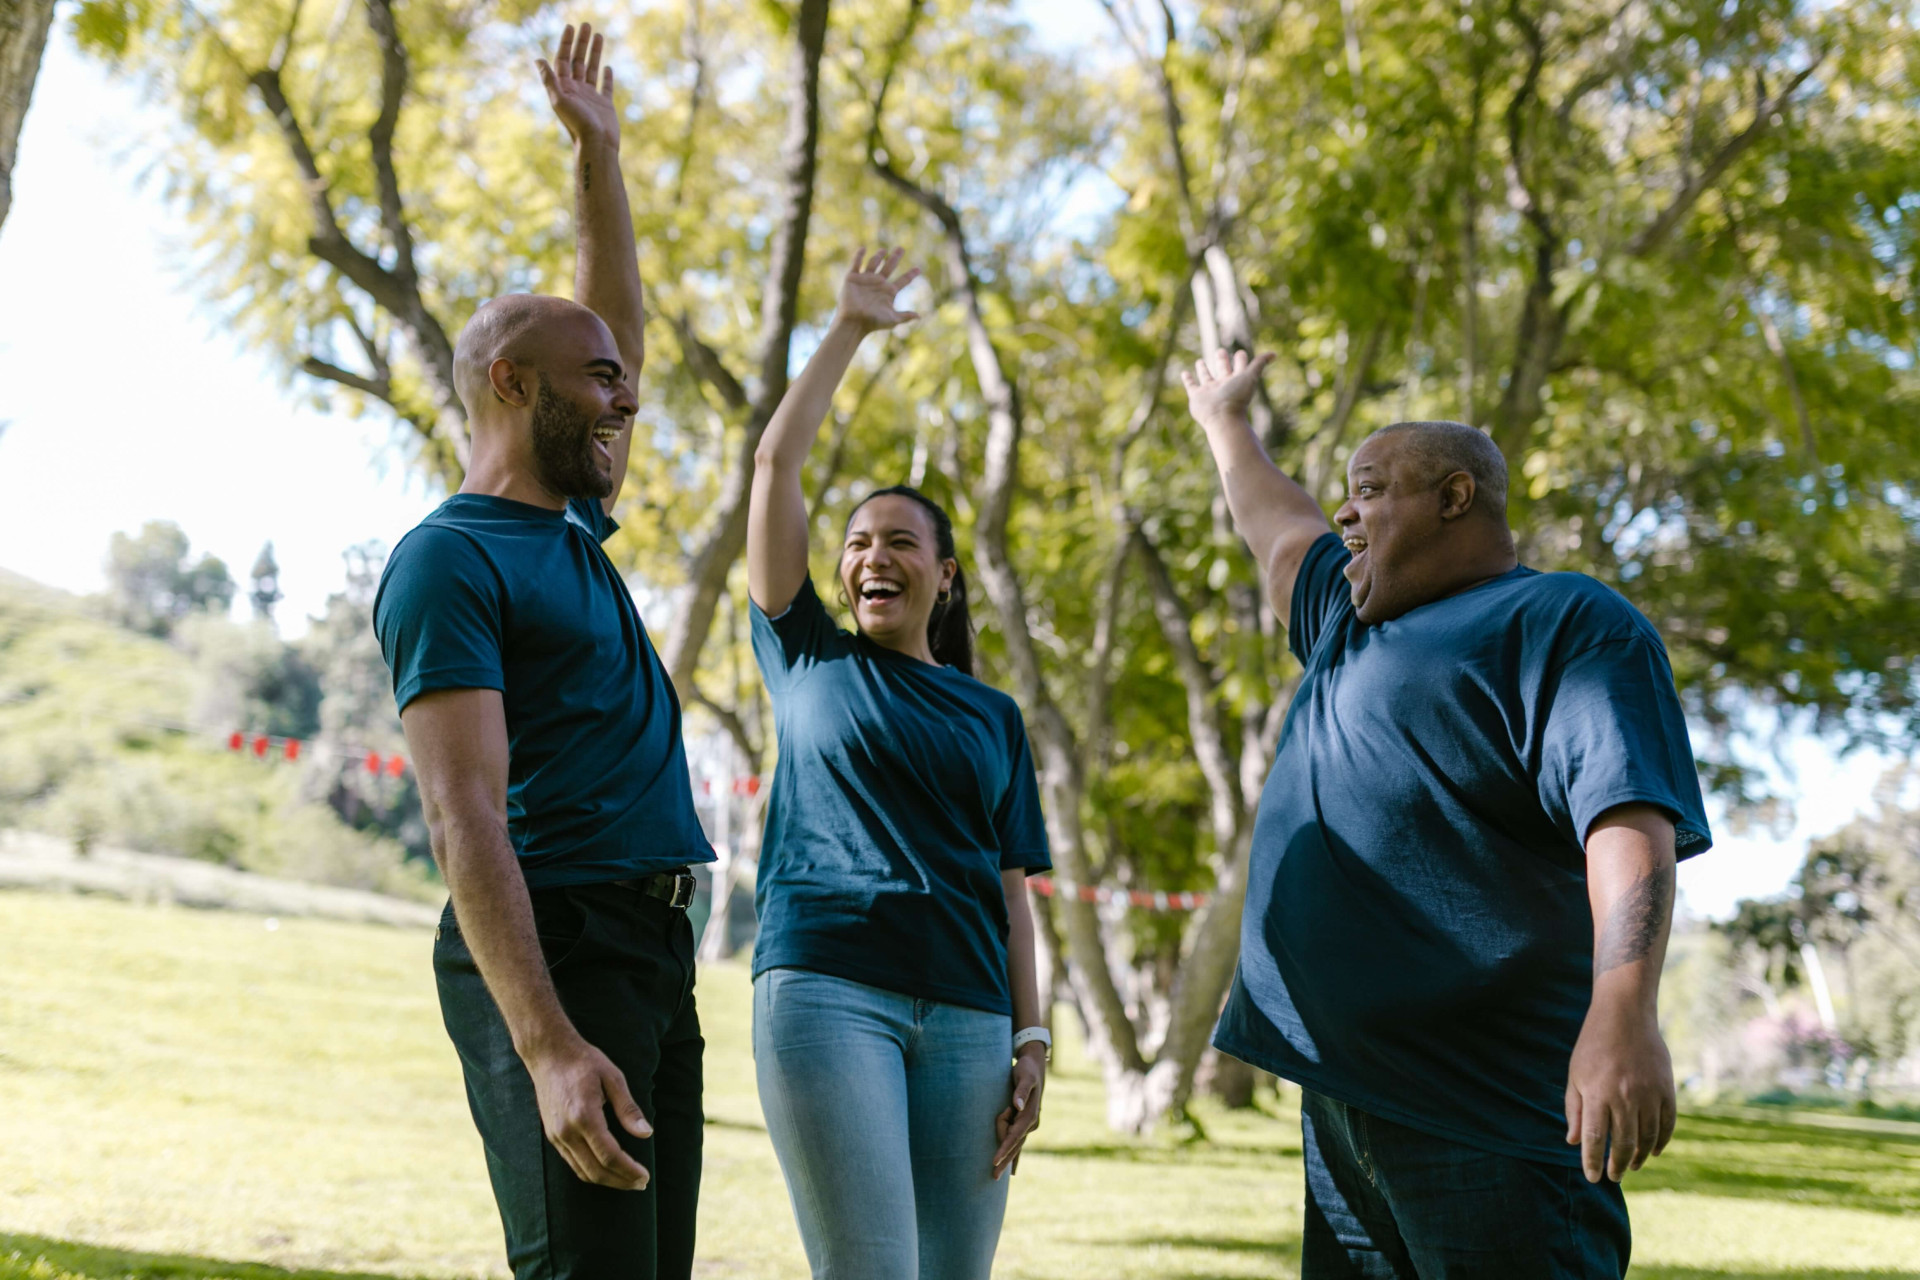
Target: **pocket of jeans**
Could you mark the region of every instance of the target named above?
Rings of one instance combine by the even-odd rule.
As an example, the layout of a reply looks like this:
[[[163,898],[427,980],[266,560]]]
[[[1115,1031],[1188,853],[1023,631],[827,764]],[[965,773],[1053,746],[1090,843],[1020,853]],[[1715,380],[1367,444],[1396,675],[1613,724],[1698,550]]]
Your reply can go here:
[[[586,905],[571,889],[562,887],[535,891],[529,895],[534,917],[536,934],[549,973],[556,972],[580,952],[587,938],[589,915]]]

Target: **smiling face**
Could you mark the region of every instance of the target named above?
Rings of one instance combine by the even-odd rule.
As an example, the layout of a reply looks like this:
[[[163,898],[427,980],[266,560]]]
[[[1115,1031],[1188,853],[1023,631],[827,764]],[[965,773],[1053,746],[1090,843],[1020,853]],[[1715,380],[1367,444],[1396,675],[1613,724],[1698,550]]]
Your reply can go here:
[[[616,344],[606,326],[590,312],[561,316],[554,325],[551,343],[537,357],[537,393],[528,422],[533,461],[543,486],[563,498],[600,499],[615,491],[612,445],[629,428],[637,404],[625,384]]]
[[[1352,557],[1344,572],[1358,618],[1369,625],[1390,620],[1445,593],[1445,586],[1430,569],[1447,522],[1443,517],[1443,486],[1414,453],[1405,434],[1383,434],[1369,439],[1354,454],[1348,466],[1348,496],[1333,518]]]
[[[843,589],[851,605],[859,631],[878,643],[931,660],[927,639],[928,623],[938,597],[951,586],[958,561],[940,557],[933,520],[916,500],[890,493],[869,500],[855,512],[846,529],[839,568]]]

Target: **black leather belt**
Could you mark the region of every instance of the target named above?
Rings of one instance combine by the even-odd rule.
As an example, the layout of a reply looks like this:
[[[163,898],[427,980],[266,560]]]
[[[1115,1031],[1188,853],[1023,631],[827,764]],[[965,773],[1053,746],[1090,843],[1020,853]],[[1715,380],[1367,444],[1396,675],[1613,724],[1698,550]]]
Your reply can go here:
[[[613,884],[666,902],[673,908],[685,910],[693,900],[697,881],[694,876],[684,871],[658,873],[650,877],[614,880]]]

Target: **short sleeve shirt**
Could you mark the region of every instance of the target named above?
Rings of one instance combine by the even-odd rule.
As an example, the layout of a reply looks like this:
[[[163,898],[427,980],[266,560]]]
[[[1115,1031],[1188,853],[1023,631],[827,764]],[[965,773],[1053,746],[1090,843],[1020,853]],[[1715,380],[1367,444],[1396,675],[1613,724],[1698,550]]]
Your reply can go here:
[[[779,752],[759,866],[756,899],[760,923],[753,972],[782,967],[809,969],[925,999],[1011,1014],[1007,969],[1008,922],[1001,872],[1050,867],[1035,773],[1021,713],[1011,697],[950,667],[925,663],[838,628],[808,580],[779,618],[752,609],[753,648],[773,703]]]
[[[599,545],[617,527],[596,502],[576,500],[561,512],[493,496],[456,494],[401,540],[386,564],[375,601],[374,622],[401,710],[421,694],[448,689],[495,689],[501,693],[509,742],[507,809],[509,833],[530,889],[628,878],[713,860],[694,807],[677,699],[625,585]]]
[[[1697,855],[1711,843],[1684,719],[1659,633],[1617,593],[1587,576],[1519,569],[1376,626],[1358,620],[1343,573],[1348,553],[1331,533],[1307,553],[1292,596],[1290,647],[1306,669],[1289,711],[1256,819],[1239,970],[1214,1040],[1222,1050],[1360,1109],[1470,1145],[1558,1164],[1578,1164],[1578,1150],[1565,1145],[1564,1091],[1569,1060],[1590,1000],[1593,943],[1583,844],[1596,817],[1618,804],[1650,803],[1674,821],[1678,857]]]

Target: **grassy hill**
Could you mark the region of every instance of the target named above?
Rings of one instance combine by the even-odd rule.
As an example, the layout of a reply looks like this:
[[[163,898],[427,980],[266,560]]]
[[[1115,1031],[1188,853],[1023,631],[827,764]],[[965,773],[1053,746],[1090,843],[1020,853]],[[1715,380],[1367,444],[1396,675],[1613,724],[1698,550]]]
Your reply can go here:
[[[193,724],[196,704],[206,702],[207,682],[222,678],[178,645],[116,627],[78,598],[0,570],[0,824],[145,851],[199,858],[251,870],[414,896],[432,896],[431,876],[392,841],[348,828],[326,805],[304,794],[300,766],[263,762],[225,750],[219,726]]]
[[[186,911],[0,891],[0,1280],[277,1280],[261,1263],[304,1269],[304,1278],[503,1275],[499,1229],[451,1049],[438,1022],[427,931]],[[1202,1108],[1211,1142],[1121,1139],[1104,1129],[1099,1075],[1065,1028],[1042,1124],[1020,1167],[995,1275],[1008,1280],[1246,1280],[1297,1275],[1301,1206],[1297,1121],[1287,1104],[1270,1114]],[[1920,1137],[1907,1131],[1855,1132],[1687,1114],[1670,1152],[1627,1183],[1636,1224],[1635,1275],[1653,1280],[1845,1280],[1920,1275]],[[699,1276],[770,1280],[806,1274],[785,1194],[756,1101],[748,1038],[749,988],[744,970],[734,965],[703,969],[698,994],[707,1041],[707,1136]]]

